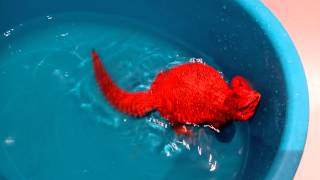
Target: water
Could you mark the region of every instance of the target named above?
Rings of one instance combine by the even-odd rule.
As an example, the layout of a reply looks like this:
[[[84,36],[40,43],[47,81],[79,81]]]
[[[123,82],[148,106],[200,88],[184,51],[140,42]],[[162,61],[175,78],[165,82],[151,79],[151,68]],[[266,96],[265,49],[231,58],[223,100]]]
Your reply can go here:
[[[103,98],[95,83],[90,56],[91,49],[95,48],[102,58],[105,65],[114,80],[123,88],[132,91],[147,90],[157,73],[163,70],[188,61],[203,61],[218,68],[213,59],[197,51],[166,35],[161,34],[151,28],[121,17],[104,17],[96,15],[74,15],[52,16],[48,15],[20,25],[3,33],[0,39],[0,87],[0,179],[31,179],[35,180],[50,179],[192,179],[218,179],[222,178],[235,179],[240,177],[242,170],[245,166],[248,152],[249,131],[247,123],[233,123],[219,134],[202,127],[193,127],[193,137],[176,136],[168,123],[155,112],[144,118],[132,118],[113,109]]]

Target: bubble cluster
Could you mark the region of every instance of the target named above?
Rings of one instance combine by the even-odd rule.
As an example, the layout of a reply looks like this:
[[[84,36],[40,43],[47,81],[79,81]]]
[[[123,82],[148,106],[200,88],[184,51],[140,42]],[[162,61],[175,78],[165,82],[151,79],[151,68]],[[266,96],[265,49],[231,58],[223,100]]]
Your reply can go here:
[[[189,62],[194,63],[200,63],[205,64],[205,61],[201,58],[190,58]]]
[[[11,33],[15,30],[12,28],[8,30],[3,33],[4,36],[7,37],[11,35]]]

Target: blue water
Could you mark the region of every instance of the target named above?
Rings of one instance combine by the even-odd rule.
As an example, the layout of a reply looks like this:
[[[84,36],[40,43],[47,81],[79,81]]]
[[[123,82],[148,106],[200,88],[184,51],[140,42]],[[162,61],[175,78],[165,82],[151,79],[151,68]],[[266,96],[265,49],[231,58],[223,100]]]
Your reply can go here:
[[[193,127],[193,137],[176,136],[168,123],[155,112],[144,118],[133,118],[125,115],[112,108],[103,98],[95,83],[90,56],[91,49],[95,48],[102,58],[105,65],[114,80],[123,88],[130,91],[144,90],[149,87],[157,73],[172,66],[186,62],[193,58],[201,58],[207,63],[219,69],[218,62],[174,38],[160,33],[152,28],[121,17],[104,17],[96,15],[80,15],[45,16],[19,25],[1,34],[0,43],[0,84],[0,179],[30,179],[34,180],[53,179],[192,179],[236,179],[240,177],[243,169],[246,165],[249,137],[248,123],[233,123],[218,134],[202,127]]]

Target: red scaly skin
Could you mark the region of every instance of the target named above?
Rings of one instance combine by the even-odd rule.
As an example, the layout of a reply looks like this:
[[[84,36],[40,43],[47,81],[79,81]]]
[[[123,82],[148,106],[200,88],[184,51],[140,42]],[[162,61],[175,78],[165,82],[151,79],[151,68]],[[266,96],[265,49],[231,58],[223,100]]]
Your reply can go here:
[[[225,81],[220,73],[212,67],[202,63],[188,63],[176,66],[157,75],[149,90],[145,92],[127,92],[116,85],[104,68],[102,63],[96,52],[92,50],[92,56],[96,80],[103,94],[108,102],[120,111],[130,115],[140,117],[153,110],[158,110],[162,116],[168,120],[178,134],[183,134],[190,135],[191,133],[184,125],[192,124],[201,125],[205,125],[216,130],[230,121],[234,120],[245,121],[252,117],[259,102],[261,97],[260,93],[252,89],[248,81],[240,76],[236,76],[232,79],[230,87]]]

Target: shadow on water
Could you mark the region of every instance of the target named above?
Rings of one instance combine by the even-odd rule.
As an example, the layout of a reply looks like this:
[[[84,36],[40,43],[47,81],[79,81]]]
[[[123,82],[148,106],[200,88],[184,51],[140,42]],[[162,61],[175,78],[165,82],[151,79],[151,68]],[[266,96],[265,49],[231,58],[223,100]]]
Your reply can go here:
[[[0,173],[0,180],[8,180],[4,175]]]
[[[222,132],[218,133],[215,133],[215,136],[218,141],[222,143],[226,143],[231,142],[234,137],[236,133],[236,128],[234,124],[235,123],[229,123],[229,124],[225,126],[225,127],[220,130]]]

